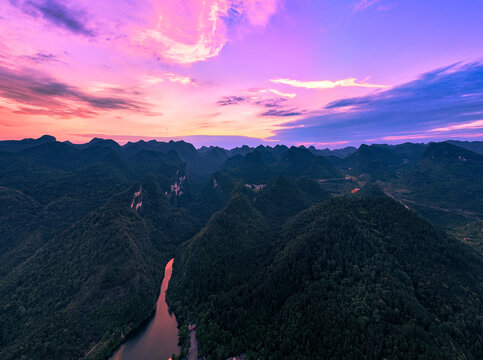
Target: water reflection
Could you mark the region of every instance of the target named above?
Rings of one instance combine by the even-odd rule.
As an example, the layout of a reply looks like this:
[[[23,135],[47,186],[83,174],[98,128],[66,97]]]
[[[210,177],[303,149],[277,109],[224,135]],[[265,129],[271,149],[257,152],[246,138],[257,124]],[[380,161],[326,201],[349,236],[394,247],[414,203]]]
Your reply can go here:
[[[179,350],[177,344],[178,340],[177,331],[177,324],[175,316],[169,313],[165,299],[165,295],[172,273],[172,267],[174,259],[171,259],[165,267],[165,273],[161,288],[160,295],[157,301],[156,313],[154,317],[145,328],[124,343],[114,354],[110,360],[168,360],[173,353],[178,354]]]

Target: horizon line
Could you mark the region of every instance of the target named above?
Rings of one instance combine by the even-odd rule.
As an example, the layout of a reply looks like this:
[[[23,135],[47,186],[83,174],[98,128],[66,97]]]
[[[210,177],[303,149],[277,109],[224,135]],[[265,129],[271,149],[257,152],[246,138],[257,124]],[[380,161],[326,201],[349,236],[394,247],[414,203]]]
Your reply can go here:
[[[269,141],[258,138],[234,135],[193,135],[185,136],[163,137],[136,136],[126,135],[122,135],[110,137],[106,137],[107,134],[90,134],[89,138],[86,133],[81,136],[91,139],[85,142],[75,142],[68,140],[59,140],[56,136],[45,134],[37,138],[33,137],[28,137],[20,139],[0,139],[0,142],[9,141],[39,140],[45,137],[53,138],[55,142],[68,143],[75,145],[83,145],[88,144],[94,140],[111,140],[123,148],[125,145],[140,142],[149,142],[153,141],[161,143],[178,142],[184,142],[190,144],[198,150],[204,147],[216,147],[229,150],[246,146],[250,148],[255,148],[259,146],[270,147],[280,146],[306,148],[314,148],[318,150],[323,150],[328,149],[332,151],[336,150],[340,150],[348,148],[359,148],[363,145],[369,146],[376,145],[384,145],[395,146],[409,143],[412,144],[421,144],[426,145],[432,143],[437,143],[453,141],[464,142],[483,142],[483,140],[463,140],[459,138],[449,138],[439,141],[416,142],[408,141],[404,141],[395,143],[391,142],[378,142],[374,141],[362,142],[357,146],[346,141],[317,143],[321,145],[325,143],[325,147],[318,147],[313,144],[306,143],[292,144],[279,143],[274,141]],[[248,143],[231,147],[227,147],[214,144],[197,146],[186,138],[228,138],[249,139],[253,141],[261,141],[256,145],[255,144],[249,145]],[[332,147],[328,144],[338,145],[344,144],[348,145],[343,147]],[[119,141],[115,137],[126,137],[125,141]],[[79,134],[71,134],[69,135],[79,136]]]

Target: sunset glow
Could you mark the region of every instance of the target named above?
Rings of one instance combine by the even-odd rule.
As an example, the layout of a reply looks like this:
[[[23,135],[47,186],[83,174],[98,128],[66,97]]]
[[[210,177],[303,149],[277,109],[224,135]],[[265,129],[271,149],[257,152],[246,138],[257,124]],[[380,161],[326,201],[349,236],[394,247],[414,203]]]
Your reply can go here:
[[[139,139],[195,139],[197,145],[216,143],[228,147],[244,143],[297,144],[336,147],[360,144],[369,138],[375,142],[415,140],[428,141],[442,138],[481,139],[483,105],[483,50],[481,43],[483,6],[481,1],[471,0],[461,3],[446,1],[431,4],[414,1],[365,0],[344,1],[238,0],[189,0],[174,2],[147,0],[118,1],[70,0],[12,0],[0,2],[0,139],[17,139],[51,134],[61,140],[84,142],[95,136],[111,138],[122,143]]]

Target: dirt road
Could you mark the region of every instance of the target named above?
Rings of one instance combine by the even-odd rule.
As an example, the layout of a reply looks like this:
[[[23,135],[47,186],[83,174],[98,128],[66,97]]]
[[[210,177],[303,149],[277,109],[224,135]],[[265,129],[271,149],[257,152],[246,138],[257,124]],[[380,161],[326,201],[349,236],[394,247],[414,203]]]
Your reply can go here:
[[[198,360],[198,349],[196,337],[196,330],[191,330],[190,333],[190,349],[188,355],[188,360]]]

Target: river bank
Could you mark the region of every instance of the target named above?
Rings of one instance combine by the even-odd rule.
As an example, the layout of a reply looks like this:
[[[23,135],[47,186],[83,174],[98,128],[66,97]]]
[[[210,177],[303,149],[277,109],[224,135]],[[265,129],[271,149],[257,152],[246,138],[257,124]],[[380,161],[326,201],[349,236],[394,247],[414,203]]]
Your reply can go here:
[[[198,346],[196,338],[196,329],[192,329],[194,330],[190,330],[190,348],[188,354],[187,360],[198,360]]]
[[[166,291],[168,287],[172,272],[172,268],[174,259],[170,259],[165,268],[165,274],[162,283],[159,297],[156,304],[156,308],[154,316],[148,323],[119,347],[109,359],[112,360],[134,360],[138,359],[149,360],[167,360],[174,354],[179,354],[177,321],[174,314],[170,313],[166,300]]]

